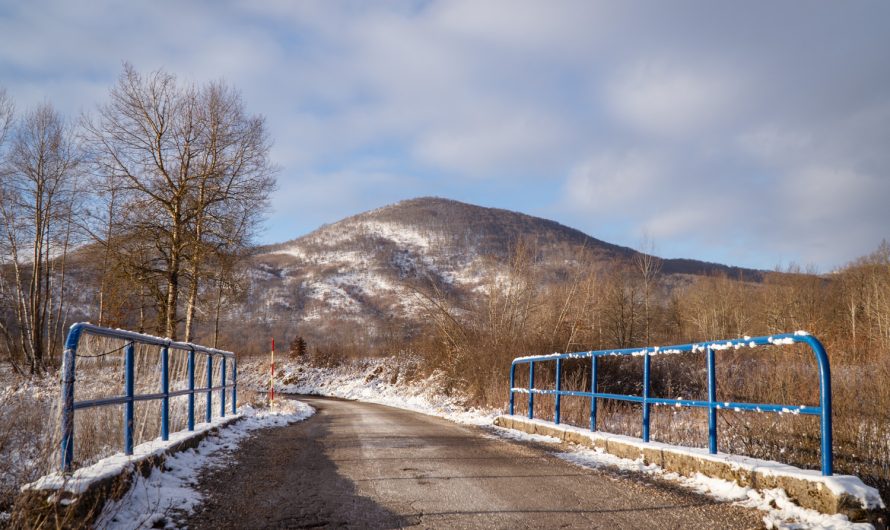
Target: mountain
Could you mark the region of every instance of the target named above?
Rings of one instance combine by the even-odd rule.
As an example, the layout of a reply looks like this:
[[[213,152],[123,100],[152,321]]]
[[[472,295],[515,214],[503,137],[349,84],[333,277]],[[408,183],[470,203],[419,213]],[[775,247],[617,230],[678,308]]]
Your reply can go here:
[[[253,288],[245,310],[253,318],[291,321],[299,327],[313,327],[316,331],[349,322],[368,327],[374,335],[389,321],[419,318],[423,298],[417,286],[424,285],[452,297],[472,296],[505,271],[517,246],[522,246],[532,254],[541,273],[540,282],[555,282],[567,278],[579,263],[588,263],[601,268],[612,268],[632,264],[638,252],[632,249],[608,243],[556,222],[507,210],[482,207],[442,198],[419,198],[404,201],[349,217],[294,240],[257,249],[249,271]],[[662,273],[679,281],[696,275],[723,274],[752,281],[760,280],[762,272],[686,259],[664,259]]]

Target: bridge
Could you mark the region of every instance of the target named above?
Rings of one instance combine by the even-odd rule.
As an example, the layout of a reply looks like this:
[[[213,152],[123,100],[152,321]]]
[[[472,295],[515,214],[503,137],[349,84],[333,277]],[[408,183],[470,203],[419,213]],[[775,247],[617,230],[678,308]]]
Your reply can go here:
[[[609,467],[580,467],[561,458],[568,440],[688,475],[699,472],[759,488],[783,487],[805,505],[830,513],[846,513],[858,517],[883,504],[879,496],[855,477],[834,475],[832,467],[830,375],[827,356],[818,340],[802,331],[794,334],[655,348],[612,350],[516,358],[510,367],[509,415],[498,418],[495,425],[551,436],[546,442],[536,437],[504,437],[499,427],[462,425],[436,417],[382,405],[315,396],[285,396],[310,404],[318,413],[306,420],[283,427],[257,431],[226,457],[227,464],[204,471],[198,485],[206,500],[182,522],[191,528],[356,526],[380,528],[424,527],[497,528],[586,527],[633,528],[643,527],[748,528],[760,525],[764,513],[696,493],[653,475],[623,472]],[[236,356],[231,352],[79,323],[72,327],[64,356],[61,404],[61,471],[28,488],[40,497],[48,489],[61,490],[69,510],[81,502],[92,515],[110,497],[120,497],[119,477],[129,485],[129,474],[162,464],[166,454],[194,445],[200,436],[241,417],[236,407],[238,389]],[[799,343],[811,346],[819,368],[819,406],[722,402],[715,400],[714,351]],[[822,470],[817,473],[717,452],[715,414],[719,408],[819,416],[821,427]],[[84,478],[81,470],[74,471],[77,417],[90,409],[107,409],[122,405],[120,475]],[[650,356],[702,351],[707,353],[708,400],[666,399],[650,395]],[[682,449],[649,441],[649,406],[700,407],[709,411],[709,450]],[[609,356],[643,357],[643,396],[597,392],[597,360]],[[642,403],[642,439],[619,437],[595,431],[598,398]],[[98,362],[112,380],[122,379],[121,395],[76,397],[77,365],[90,366]],[[561,398],[590,400],[590,430],[560,425]],[[563,361],[591,363],[591,383],[589,391],[562,389]],[[158,437],[135,430],[136,404],[159,402]],[[534,419],[534,396],[554,396],[553,422]],[[554,367],[553,388],[535,386],[535,365]],[[516,395],[527,395],[527,418],[513,415]],[[80,351],[83,337],[99,340],[100,355]],[[516,367],[528,364],[527,386],[517,386]],[[196,409],[206,421],[196,426]],[[118,352],[121,363],[107,360]]]

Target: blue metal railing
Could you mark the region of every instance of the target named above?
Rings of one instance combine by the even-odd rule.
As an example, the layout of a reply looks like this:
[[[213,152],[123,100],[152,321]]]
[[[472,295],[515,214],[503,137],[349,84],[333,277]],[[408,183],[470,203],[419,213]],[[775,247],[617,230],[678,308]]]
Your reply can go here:
[[[704,408],[708,409],[709,427],[709,453],[717,454],[717,410],[771,412],[814,415],[820,416],[821,438],[821,460],[822,474],[829,477],[833,472],[831,382],[829,361],[823,345],[817,338],[805,332],[789,334],[680,345],[665,347],[634,348],[522,357],[513,360],[510,371],[510,390],[509,413],[514,415],[514,398],[516,393],[528,393],[528,418],[534,418],[534,394],[547,394],[555,396],[554,423],[560,424],[561,396],[577,396],[590,398],[590,431],[596,431],[597,399],[608,399],[642,403],[642,440],[648,443],[650,436],[650,406],[654,404]],[[716,379],[714,357],[715,351],[785,344],[806,343],[815,355],[819,372],[820,406],[801,406],[729,402],[721,402],[716,400]],[[706,352],[708,395],[708,401],[658,398],[650,396],[650,364],[652,355],[685,352]],[[597,359],[605,356],[643,356],[643,387],[641,396],[597,392]],[[591,392],[562,390],[562,359],[580,359],[591,358]],[[534,374],[535,362],[556,361],[555,390],[534,388]],[[529,364],[529,388],[515,388],[515,371],[518,364]]]
[[[237,367],[234,353],[188,343],[174,341],[128,331],[100,327],[87,323],[77,323],[71,326],[66,341],[62,367],[61,448],[61,469],[65,472],[71,471],[73,462],[74,438],[74,414],[76,410],[113,405],[124,405],[124,427],[123,438],[124,454],[133,455],[134,410],[136,401],[161,400],[161,438],[165,441],[169,440],[170,397],[188,396],[188,431],[195,430],[195,394],[202,393],[207,394],[205,421],[209,422],[212,418],[212,392],[220,391],[220,416],[226,416],[226,390],[232,389],[231,413],[236,414],[237,392]],[[75,370],[77,351],[81,336],[86,334],[128,341],[124,348],[124,395],[75,402]],[[159,393],[145,394],[135,394],[135,347],[136,343],[160,347],[161,388]],[[171,349],[188,352],[187,378],[188,389],[171,391],[169,377],[169,353]],[[207,372],[206,387],[195,388],[195,352],[207,354]],[[214,357],[221,362],[221,386],[212,386]],[[230,363],[232,368],[232,383],[226,384],[226,368]]]

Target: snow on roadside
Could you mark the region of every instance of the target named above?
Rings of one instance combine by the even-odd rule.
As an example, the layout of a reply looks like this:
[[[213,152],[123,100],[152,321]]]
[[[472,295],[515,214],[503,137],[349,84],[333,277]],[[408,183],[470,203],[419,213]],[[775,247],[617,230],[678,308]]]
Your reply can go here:
[[[176,519],[189,513],[202,503],[203,495],[195,489],[200,471],[224,466],[231,461],[233,451],[251,432],[259,429],[284,426],[310,417],[316,411],[307,404],[292,400],[280,400],[270,409],[258,410],[246,405],[241,408],[242,419],[205,438],[197,447],[168,456],[162,469],[154,468],[148,477],[137,476],[129,491],[119,500],[107,503],[94,527],[115,530],[129,530],[155,528],[177,528]]]
[[[794,503],[782,489],[759,490],[741,486],[734,482],[708,477],[699,473],[689,477],[666,471],[655,464],[645,464],[642,459],[634,460],[621,458],[606,452],[599,448],[594,449],[573,445],[566,451],[555,455],[566,461],[585,468],[609,467],[631,472],[644,474],[677,483],[687,488],[721,501],[726,501],[742,507],[757,509],[765,512],[763,521],[766,528],[794,530],[805,529],[865,530],[875,528],[869,523],[854,523],[842,514],[826,515],[814,510],[803,508]]]
[[[486,436],[486,437],[498,439],[506,439],[514,441],[524,442],[555,444],[561,444],[563,440],[551,436],[527,433],[523,431],[495,426],[491,426],[489,430],[492,434]]]

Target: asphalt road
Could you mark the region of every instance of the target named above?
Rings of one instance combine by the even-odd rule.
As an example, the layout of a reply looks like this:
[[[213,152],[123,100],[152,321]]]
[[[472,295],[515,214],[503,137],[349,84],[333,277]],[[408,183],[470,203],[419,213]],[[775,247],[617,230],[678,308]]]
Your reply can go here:
[[[313,418],[290,426],[260,431],[242,443],[229,466],[206,472],[200,483],[209,500],[186,522],[189,528],[581,528],[702,528],[757,528],[763,525],[757,511],[734,507],[665,483],[616,471],[588,470],[565,462],[552,454],[559,446],[506,441],[481,428],[458,425],[442,419],[380,405],[316,397],[300,397],[318,410]]]

